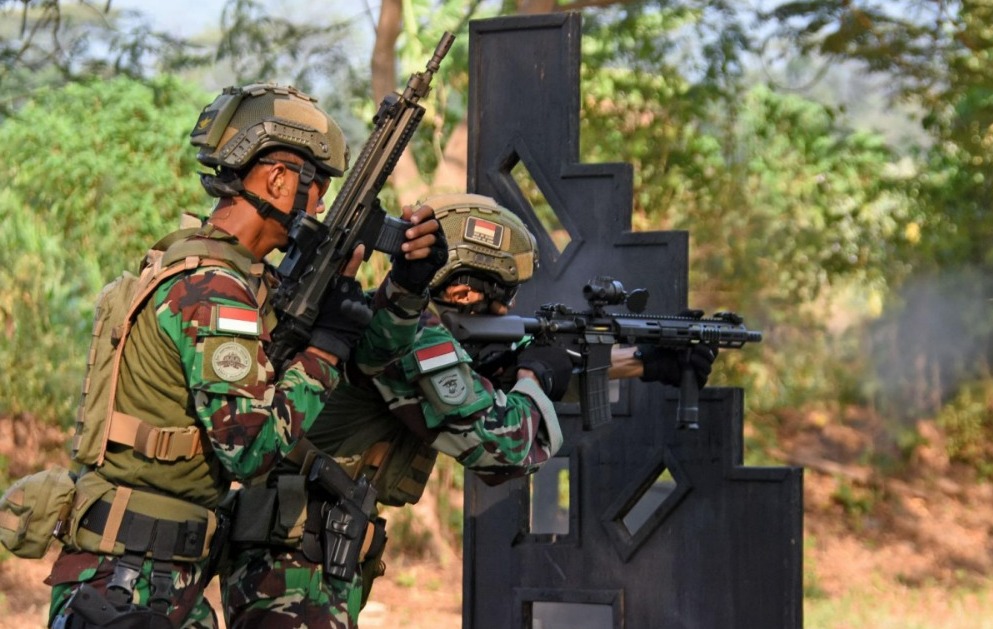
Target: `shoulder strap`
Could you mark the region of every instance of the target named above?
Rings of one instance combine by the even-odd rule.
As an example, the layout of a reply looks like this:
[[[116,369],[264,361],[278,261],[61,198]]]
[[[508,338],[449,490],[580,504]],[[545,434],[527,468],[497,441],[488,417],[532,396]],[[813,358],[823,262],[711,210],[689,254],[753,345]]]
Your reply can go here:
[[[254,265],[245,256],[231,261],[218,246],[198,246],[213,241],[188,238],[202,230],[193,229],[174,232],[160,241],[147,252],[136,291],[120,329],[114,331],[114,338],[118,339],[110,376],[111,382],[103,441],[96,465],[102,465],[109,441],[129,446],[147,457],[162,461],[193,458],[203,452],[199,426],[162,428],[152,426],[139,418],[116,411],[115,406],[120,367],[127,338],[140,310],[158,287],[166,280],[178,274],[206,266],[222,266],[250,274],[255,284],[256,299],[261,304],[265,297],[265,283],[261,281],[262,265]],[[219,258],[196,255],[197,251],[204,253],[219,253]],[[176,250],[190,253],[179,258]],[[247,259],[249,269],[243,268]],[[167,259],[174,260],[166,265]]]

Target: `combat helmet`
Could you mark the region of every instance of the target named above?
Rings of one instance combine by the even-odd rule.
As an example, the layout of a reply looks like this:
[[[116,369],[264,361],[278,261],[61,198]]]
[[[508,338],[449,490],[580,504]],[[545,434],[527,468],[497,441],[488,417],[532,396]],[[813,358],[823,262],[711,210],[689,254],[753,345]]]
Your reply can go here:
[[[476,194],[451,194],[434,196],[423,201],[433,208],[447,240],[449,249],[447,262],[435,275],[429,286],[433,295],[437,295],[444,287],[452,283],[465,283],[473,286],[493,299],[509,305],[518,285],[531,278],[538,266],[538,251],[536,241],[521,219],[490,197]]]
[[[240,87],[228,87],[210,104],[204,108],[190,136],[192,144],[200,149],[197,158],[203,164],[213,168],[214,173],[200,173],[201,183],[207,193],[215,197],[243,197],[265,218],[273,218],[290,231],[295,221],[306,221],[308,191],[312,183],[343,174],[347,167],[348,149],[343,133],[335,121],[317,106],[315,99],[292,87],[266,83]],[[290,214],[283,214],[263,198],[245,189],[243,179],[245,173],[254,163],[267,160],[266,155],[278,149],[291,151],[305,159],[303,164],[282,163],[299,174],[293,205]]]
[[[348,150],[344,135],[335,121],[317,106],[316,99],[290,86],[281,86],[271,83],[262,83],[239,87],[228,87],[210,104],[203,109],[190,135],[192,144],[200,149],[197,158],[205,166],[241,171],[260,154],[278,148],[291,150],[312,161],[319,171],[330,177],[341,176],[347,168]]]

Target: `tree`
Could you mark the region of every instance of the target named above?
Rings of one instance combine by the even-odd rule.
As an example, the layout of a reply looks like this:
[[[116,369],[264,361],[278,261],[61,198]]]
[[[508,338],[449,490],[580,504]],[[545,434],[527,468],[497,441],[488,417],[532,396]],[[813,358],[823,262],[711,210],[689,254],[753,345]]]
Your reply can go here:
[[[144,84],[123,77],[106,82],[95,81],[36,92],[33,99],[0,125],[0,177],[6,184],[0,196],[0,219],[6,227],[0,234],[0,367],[6,374],[17,374],[16,385],[0,397],[1,411],[17,413],[26,411],[66,421],[78,390],[96,295],[104,283],[137,260],[148,246],[177,226],[181,211],[203,214],[210,207],[196,177],[197,163],[188,142],[189,130],[207,96],[171,77],[161,77]]]

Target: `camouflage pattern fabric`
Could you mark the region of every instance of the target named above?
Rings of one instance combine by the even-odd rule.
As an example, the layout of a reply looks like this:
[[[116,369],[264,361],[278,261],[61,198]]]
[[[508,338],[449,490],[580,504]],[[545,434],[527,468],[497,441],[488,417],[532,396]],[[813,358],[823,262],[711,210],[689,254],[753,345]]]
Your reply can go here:
[[[306,559],[300,552],[287,549],[257,548],[239,557],[233,570],[227,575],[222,593],[228,629],[265,627],[275,629],[303,628],[308,629],[351,629],[357,627],[361,601],[361,581],[357,575],[353,582],[330,587],[324,583],[322,566]]]
[[[356,627],[362,600],[362,578],[357,577],[350,583],[336,584],[332,589],[325,584],[321,566],[310,561],[294,549],[275,549],[264,546],[234,548],[229,564],[221,575],[221,589],[224,600],[225,618],[228,627],[301,627],[342,629]],[[381,373],[387,363],[409,350],[417,332],[420,313],[427,303],[426,296],[412,295],[387,278],[371,298],[372,320],[352,354],[352,365],[359,373],[370,374]],[[299,473],[288,469],[284,473]]]
[[[469,413],[456,410],[442,416],[424,397],[418,384],[407,379],[401,366],[404,357],[397,354],[385,366],[373,360],[362,365],[360,371],[370,379],[354,377],[337,388],[306,437],[319,449],[338,458],[360,454],[377,441],[409,440],[430,442],[432,447],[456,458],[461,464],[493,483],[532,473],[557,452],[562,443],[561,430],[551,402],[538,386],[529,380],[517,384],[508,392],[499,391],[488,379],[471,372],[471,386],[477,402]],[[362,583],[343,584],[331,590],[322,586],[321,568],[298,553],[258,548],[240,549],[234,554],[232,572],[222,580],[228,626],[248,627],[273,622],[272,627],[356,627],[359,608],[362,603]],[[443,342],[458,344],[433,313],[424,317],[409,351]],[[411,473],[408,469],[384,473],[385,483],[395,474]],[[376,483],[381,498],[388,496],[389,487]],[[301,624],[303,617],[316,624]]]
[[[80,583],[88,583],[106,596],[108,586],[113,574],[116,558],[63,549],[45,583],[53,587],[49,615],[49,626],[61,612]],[[204,562],[172,564],[172,581],[174,590],[170,607],[166,612],[175,625],[184,629],[212,629],[218,626],[214,611],[203,596],[202,573]],[[149,583],[153,561],[147,559],[143,564],[141,574],[135,589],[134,604],[147,606],[149,601]]]
[[[105,464],[96,471],[112,483],[149,489],[214,509],[229,489],[232,479],[243,481],[270,470],[307,430],[321,411],[325,394],[335,388],[341,379],[335,367],[305,351],[292,358],[281,374],[276,374],[264,351],[275,321],[268,303],[258,304],[248,279],[225,267],[201,267],[163,283],[140,314],[125,349],[116,408],[156,426],[191,425],[191,413],[202,428],[210,447],[193,459],[168,462],[150,460],[128,449],[108,449]],[[57,560],[52,572],[52,616],[57,615],[79,582],[109,579],[114,558],[90,553],[65,551]],[[403,324],[412,329],[405,334],[397,330],[397,315],[377,313],[370,325],[369,338],[360,341],[360,352],[374,352],[379,343],[413,337],[417,320]],[[195,601],[175,605],[174,616],[177,625],[213,627],[211,609],[198,593]],[[188,589],[201,563],[175,565],[174,582]],[[137,592],[148,592],[147,574],[138,578]],[[221,234],[233,247],[241,247],[232,237]],[[414,296],[420,308],[427,299]]]
[[[469,406],[450,408],[441,406],[426,399],[421,386],[405,377],[400,361],[395,361],[372,381],[388,405],[389,411],[417,434],[427,434],[433,448],[454,458],[465,467],[474,471],[489,483],[533,473],[556,453],[562,444],[562,434],[552,403],[536,383],[530,380],[519,381],[507,392],[500,390],[489,380],[471,371],[471,391],[466,398],[485,401]],[[458,350],[459,344],[441,324],[435,314],[425,316],[425,325],[419,333],[415,347],[427,347],[450,343]]]

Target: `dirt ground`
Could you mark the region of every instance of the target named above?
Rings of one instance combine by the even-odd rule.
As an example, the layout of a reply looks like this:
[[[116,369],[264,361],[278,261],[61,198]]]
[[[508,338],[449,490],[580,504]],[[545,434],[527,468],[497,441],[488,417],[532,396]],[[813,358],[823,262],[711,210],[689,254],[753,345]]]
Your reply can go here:
[[[912,464],[886,476],[865,462],[897,455],[877,420],[857,410],[843,413],[809,412],[781,418],[779,462],[805,466],[805,593],[811,603],[837,601],[848,610],[819,620],[820,608],[814,607],[805,626],[837,629],[880,628],[843,619],[865,617],[869,610],[852,610],[851,606],[865,605],[892,611],[893,627],[932,629],[977,629],[993,610],[993,484],[977,482],[968,471],[948,462],[941,433],[927,421],[917,426],[922,438],[910,457]],[[361,619],[362,628],[456,629],[461,627],[461,565],[458,549],[435,539],[425,559],[389,555],[387,575],[376,582],[373,595]],[[55,551],[46,560],[0,560],[0,629],[30,629],[44,626],[49,590],[43,583]],[[59,456],[65,437],[55,432],[0,417],[0,457],[6,457],[13,478]],[[967,592],[954,600],[961,624],[943,624],[935,619],[949,616],[949,591]],[[430,512],[419,505],[414,512],[418,522],[429,530],[436,525]],[[208,594],[217,602],[216,586]]]

